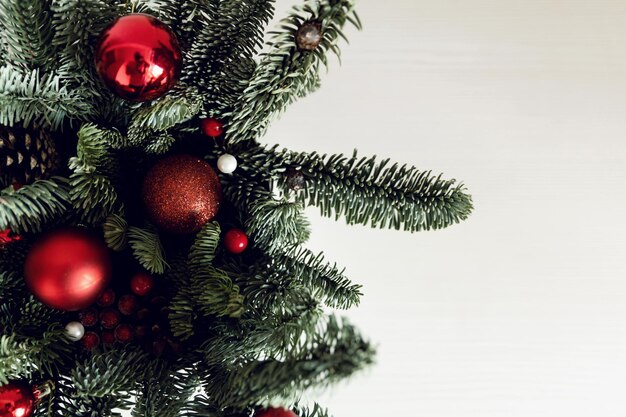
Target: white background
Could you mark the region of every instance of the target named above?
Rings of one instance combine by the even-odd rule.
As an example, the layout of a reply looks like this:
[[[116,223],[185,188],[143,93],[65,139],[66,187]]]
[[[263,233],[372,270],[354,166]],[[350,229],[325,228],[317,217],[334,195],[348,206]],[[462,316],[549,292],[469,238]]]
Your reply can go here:
[[[324,394],[310,396],[330,407],[336,417],[424,416],[429,417],[585,417],[626,416],[626,208],[626,0],[361,0],[358,7],[365,26],[364,32],[348,31],[352,44],[344,49],[343,66],[334,65],[319,92],[293,106],[272,128],[265,140],[299,150],[349,153],[357,146],[363,155],[377,154],[464,180],[474,197],[476,210],[468,222],[440,232],[412,234],[347,226],[318,216],[311,210],[314,232],[310,246],[346,266],[348,275],[364,286],[365,296],[361,307],[347,313],[379,347],[378,363],[372,369]],[[279,16],[293,0],[279,1]]]

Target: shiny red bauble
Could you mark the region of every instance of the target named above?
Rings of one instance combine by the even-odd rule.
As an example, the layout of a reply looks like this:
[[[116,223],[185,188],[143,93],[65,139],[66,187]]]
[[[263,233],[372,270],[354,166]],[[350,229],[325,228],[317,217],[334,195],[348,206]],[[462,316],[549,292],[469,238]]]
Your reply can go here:
[[[222,197],[222,191],[218,176],[210,165],[203,160],[191,155],[174,155],[160,160],[148,173],[143,181],[142,195],[145,208],[148,216],[156,226],[165,231],[177,234],[188,234],[198,232],[204,225],[215,217],[219,209]]]
[[[10,381],[9,383],[0,387],[0,417],[30,417],[33,413],[36,403],[36,399],[33,388],[30,384],[25,381]]]
[[[245,232],[239,229],[231,229],[225,234],[224,239],[224,245],[228,252],[235,254],[239,254],[243,252],[247,248],[248,244],[248,238]]]
[[[95,54],[96,69],[106,86],[117,95],[126,100],[138,102],[153,100],[161,96],[173,87],[179,77],[182,65],[182,55],[180,47],[175,35],[169,27],[154,17],[144,14],[130,14],[117,19],[102,32],[96,45]]]
[[[154,286],[154,278],[148,274],[144,272],[140,272],[131,277],[130,285],[131,291],[135,294],[140,296],[144,296],[150,292]]]
[[[298,417],[293,411],[282,408],[268,408],[268,409],[257,411],[254,415],[254,417]]]
[[[76,229],[69,229],[53,232],[44,237],[33,246],[27,256],[24,271],[26,283],[32,293],[41,301],[50,307],[66,311],[73,311],[85,308],[93,303],[107,286],[111,276],[111,265],[107,250],[103,243],[83,231]]]
[[[215,138],[221,136],[224,132],[224,124],[220,121],[216,119],[212,118],[208,118],[201,121],[201,127],[204,134],[210,137]]]

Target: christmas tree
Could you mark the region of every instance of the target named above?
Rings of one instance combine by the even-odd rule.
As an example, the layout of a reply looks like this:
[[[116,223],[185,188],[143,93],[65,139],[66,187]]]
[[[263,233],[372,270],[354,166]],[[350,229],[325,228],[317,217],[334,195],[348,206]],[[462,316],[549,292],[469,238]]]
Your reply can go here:
[[[298,405],[301,393],[309,387],[329,385],[373,363],[374,348],[352,325],[331,311],[357,306],[362,292],[337,265],[305,247],[310,231],[303,209],[317,205],[321,214],[355,224],[413,232],[444,228],[467,218],[473,205],[462,184],[416,168],[367,157],[294,152],[262,142],[270,122],[296,100],[316,91],[331,55],[339,55],[345,26],[361,26],[351,0],[309,0],[293,8],[263,44],[267,26],[274,13],[273,0],[0,0],[0,384],[0,416],[112,416],[129,409],[133,416],[280,417],[322,417],[329,414],[320,405]]]

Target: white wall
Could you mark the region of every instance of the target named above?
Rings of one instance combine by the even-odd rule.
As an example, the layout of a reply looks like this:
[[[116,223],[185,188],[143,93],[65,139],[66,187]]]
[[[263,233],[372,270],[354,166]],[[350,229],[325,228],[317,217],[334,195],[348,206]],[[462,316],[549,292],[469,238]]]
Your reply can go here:
[[[292,107],[272,128],[266,140],[300,150],[328,152],[351,152],[357,146],[364,155],[378,154],[464,180],[475,197],[476,212],[468,222],[441,232],[414,235],[352,227],[321,218],[311,211],[315,231],[310,245],[345,265],[350,276],[366,288],[363,305],[347,314],[379,345],[378,366],[318,398],[340,417],[426,416],[431,417],[554,417],[625,416],[626,412],[626,225],[626,118],[626,0],[360,0],[359,9],[366,31],[349,31],[352,44],[344,49],[344,66],[335,65],[318,93]],[[279,1],[281,11],[294,0]]]

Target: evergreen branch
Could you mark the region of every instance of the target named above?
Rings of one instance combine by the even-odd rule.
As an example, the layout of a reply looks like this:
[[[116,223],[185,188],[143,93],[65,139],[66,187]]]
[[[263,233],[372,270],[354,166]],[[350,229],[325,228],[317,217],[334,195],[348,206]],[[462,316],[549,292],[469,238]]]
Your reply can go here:
[[[0,123],[6,125],[14,125],[21,122],[26,126],[32,123],[50,126],[54,129],[58,128],[66,117],[78,117],[89,113],[89,108],[77,90],[69,88],[61,82],[61,77],[57,74],[50,74],[40,75],[40,71],[36,69],[26,73],[22,73],[14,68],[8,66],[0,67],[0,106],[3,110],[0,114]]]
[[[43,225],[63,216],[71,205],[67,179],[60,177],[54,177],[50,180],[41,180],[23,187],[16,191],[11,188],[0,191],[0,230],[10,229],[16,233],[35,232],[41,232]]]
[[[279,251],[284,251],[296,246],[300,245],[307,241],[310,235],[310,225],[304,214],[302,204],[279,200],[272,199],[270,200],[260,200],[256,201],[250,210],[250,215],[246,223],[246,229],[253,238],[256,246],[262,248],[270,254]]]
[[[165,258],[165,253],[159,236],[155,228],[150,223],[144,228],[140,228],[132,226],[128,228],[127,238],[135,257],[143,267],[151,273],[160,274],[164,273],[168,265]]]
[[[52,45],[53,29],[51,19],[50,2],[43,0],[39,1],[17,0],[5,0],[0,3],[0,26],[5,42],[6,60],[12,63],[16,64],[25,69],[34,69],[46,66],[55,53]]]
[[[93,225],[99,224],[111,214],[115,211],[118,197],[117,193],[108,177],[92,173],[76,173],[71,175],[70,180],[70,193],[72,204],[75,210],[81,217],[84,222]]]
[[[228,143],[233,144],[244,141],[252,141],[262,136],[272,118],[283,112],[285,108],[298,98],[315,89],[319,84],[319,64],[327,62],[325,56],[328,51],[338,54],[337,40],[342,36],[342,30],[347,22],[355,23],[352,0],[308,0],[302,8],[295,8],[290,15],[281,22],[279,31],[273,32],[269,52],[263,56],[245,91],[239,99],[233,113],[226,133]],[[312,53],[299,50],[294,39],[298,29],[305,21],[316,21],[322,25],[323,38],[317,49]]]
[[[189,267],[191,270],[192,274],[199,273],[204,269],[212,267],[215,254],[219,244],[221,230],[219,224],[216,222],[211,222],[206,224],[198,234],[197,234],[195,242],[190,251],[189,256]]]
[[[313,406],[313,408],[296,405],[293,409],[298,417],[331,417],[327,409],[320,406],[319,404],[315,403]]]
[[[128,230],[128,224],[122,216],[115,214],[108,216],[103,225],[104,237],[106,244],[111,250],[120,251],[126,248],[128,244],[127,234]]]

